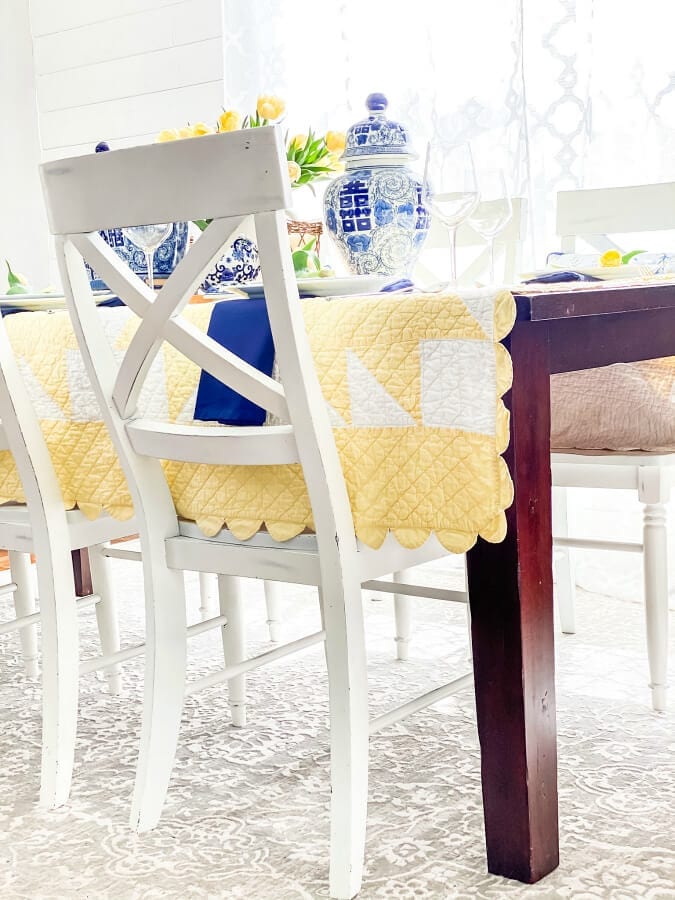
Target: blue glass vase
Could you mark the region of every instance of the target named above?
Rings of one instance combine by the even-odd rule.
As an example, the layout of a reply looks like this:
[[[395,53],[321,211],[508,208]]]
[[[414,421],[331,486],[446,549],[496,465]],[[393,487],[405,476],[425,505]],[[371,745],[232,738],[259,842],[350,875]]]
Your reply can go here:
[[[424,243],[430,226],[430,212],[423,203],[422,180],[408,165],[418,157],[412,150],[407,130],[404,126],[386,117],[387,99],[383,94],[376,93],[368,96],[366,103],[369,115],[348,129],[344,154],[345,172],[330,184],[324,198],[324,218],[327,232],[335,242],[349,270],[355,274],[410,275]]]

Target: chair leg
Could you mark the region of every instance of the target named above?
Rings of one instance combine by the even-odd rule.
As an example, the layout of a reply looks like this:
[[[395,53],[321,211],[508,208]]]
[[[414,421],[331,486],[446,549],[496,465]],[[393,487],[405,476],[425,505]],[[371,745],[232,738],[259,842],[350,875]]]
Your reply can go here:
[[[395,638],[397,659],[403,661],[409,660],[409,643],[411,635],[412,617],[412,605],[415,599],[406,595],[394,594],[394,609],[396,634]],[[414,569],[404,569],[394,573],[392,580],[410,584],[409,578]]]
[[[30,615],[36,612],[35,591],[33,583],[31,562],[29,554],[16,551],[9,551],[9,562],[12,581],[18,586],[14,594],[14,605],[17,618]],[[38,678],[38,646],[37,625],[31,625],[19,630],[22,649],[22,654],[25,673],[28,678]]]
[[[267,623],[269,631],[269,637],[271,642],[279,642],[281,638],[281,613],[280,586],[278,582],[269,581],[265,581],[264,584],[267,618]]]
[[[41,624],[43,716],[40,806],[49,810],[63,805],[68,799],[72,777],[77,719],[79,669],[78,636],[78,618],[69,546],[55,547],[51,537],[34,533],[38,589],[40,600]]]
[[[232,665],[245,660],[245,633],[241,577],[226,575],[218,575],[218,592],[221,615],[227,616],[227,623],[221,628],[225,665]],[[241,674],[228,680],[229,702],[233,726],[242,727],[246,726],[246,674]]]
[[[648,656],[651,680],[652,706],[655,711],[666,711],[668,648],[668,590],[666,508],[664,504],[644,504],[643,544],[644,548],[644,590]]]
[[[104,656],[118,652],[120,648],[119,626],[110,570],[110,561],[103,553],[103,545],[97,545],[89,548],[89,556],[93,593],[98,594],[100,598],[95,608],[101,649]],[[109,694],[118,695],[121,691],[121,664],[114,664],[103,670],[108,684]]]
[[[131,827],[141,832],[151,830],[159,820],[166,795],[176,752],[185,688],[186,662],[186,621],[184,581],[182,572],[167,568],[164,561],[164,546],[153,546],[149,539],[143,542],[143,557],[146,615],[145,686],[139,755],[130,820]]]
[[[575,619],[575,586],[574,565],[571,551],[564,547],[554,548],[555,591],[557,599],[562,633],[572,634],[576,632]],[[566,488],[553,487],[553,495],[552,514],[553,534],[557,537],[568,537],[568,523],[567,492]]]
[[[216,597],[217,593],[216,576],[210,573],[199,572],[200,598],[200,607],[199,609],[201,620],[204,621],[212,617],[217,606]]]
[[[368,779],[368,712],[366,658],[360,585],[354,585],[351,593],[344,592],[341,585],[324,587],[319,593],[326,636],[325,647],[328,673],[330,712],[331,776],[330,897],[339,900],[351,900],[361,887],[365,839]]]

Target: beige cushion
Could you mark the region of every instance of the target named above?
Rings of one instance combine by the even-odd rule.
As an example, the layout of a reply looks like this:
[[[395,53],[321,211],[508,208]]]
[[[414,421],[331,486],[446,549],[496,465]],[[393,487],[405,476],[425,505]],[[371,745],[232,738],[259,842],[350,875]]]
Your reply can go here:
[[[552,423],[551,446],[556,449],[595,449],[675,451],[675,356],[665,359],[628,364],[617,364],[606,367],[551,376]]]

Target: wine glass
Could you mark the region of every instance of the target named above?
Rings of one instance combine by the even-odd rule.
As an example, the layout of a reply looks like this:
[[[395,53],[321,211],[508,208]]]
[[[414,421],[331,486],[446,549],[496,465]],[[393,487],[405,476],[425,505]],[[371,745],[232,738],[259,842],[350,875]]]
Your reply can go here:
[[[494,283],[495,277],[495,236],[504,229],[512,217],[512,201],[504,171],[500,169],[486,169],[480,173],[479,180],[481,200],[469,217],[469,223],[478,234],[485,239],[489,247],[489,261],[490,283]]]
[[[471,148],[468,142],[454,144],[438,140],[429,142],[427,146],[423,184],[423,193],[425,204],[448,231],[450,250],[450,285],[457,285],[456,233],[458,226],[468,218],[478,204],[480,198]]]
[[[171,234],[173,223],[158,223],[126,227],[123,232],[134,244],[144,251],[148,276],[148,284],[151,290],[154,290],[153,255],[158,246]]]

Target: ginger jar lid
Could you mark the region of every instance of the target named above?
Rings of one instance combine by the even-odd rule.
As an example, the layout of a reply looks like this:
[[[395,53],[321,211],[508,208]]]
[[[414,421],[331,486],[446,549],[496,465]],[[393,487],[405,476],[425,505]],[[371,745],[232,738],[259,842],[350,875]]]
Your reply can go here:
[[[366,99],[366,106],[369,112],[367,117],[357,122],[348,129],[346,135],[346,146],[342,157],[347,168],[353,168],[355,164],[361,164],[367,161],[383,164],[399,164],[417,158],[417,154],[413,151],[407,129],[400,123],[390,119],[386,115],[388,100],[383,93],[371,93]]]

